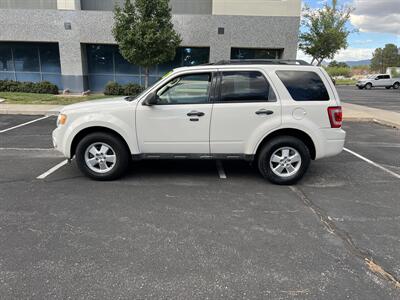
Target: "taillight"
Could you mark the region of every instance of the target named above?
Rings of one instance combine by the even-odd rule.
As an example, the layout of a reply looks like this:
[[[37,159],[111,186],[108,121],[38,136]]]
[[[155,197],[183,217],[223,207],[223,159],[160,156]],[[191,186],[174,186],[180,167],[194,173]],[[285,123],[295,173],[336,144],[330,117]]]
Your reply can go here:
[[[341,128],[342,126],[343,115],[342,112],[342,107],[338,106],[339,107],[328,107],[328,113],[331,126],[331,128]]]

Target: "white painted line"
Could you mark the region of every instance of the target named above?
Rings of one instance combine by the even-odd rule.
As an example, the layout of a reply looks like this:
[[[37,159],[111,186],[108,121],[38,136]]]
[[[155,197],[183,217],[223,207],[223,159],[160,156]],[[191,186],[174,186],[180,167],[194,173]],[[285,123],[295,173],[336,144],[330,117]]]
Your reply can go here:
[[[225,173],[222,162],[219,160],[217,160],[216,163],[217,168],[219,175],[220,178],[223,179],[227,179],[226,173]]]
[[[42,117],[25,123],[14,126],[13,127],[2,130],[0,130],[0,133],[4,133],[21,127],[37,122],[48,118],[51,116],[44,116],[46,117]]]
[[[361,155],[349,149],[345,148],[344,149],[345,151],[361,159],[374,166],[399,179],[400,179],[400,174],[398,174],[382,166],[377,163],[376,163]]]
[[[63,161],[50,169],[44,173],[37,177],[37,179],[44,179],[48,176],[56,171],[67,164],[68,162],[68,160],[65,160]]]

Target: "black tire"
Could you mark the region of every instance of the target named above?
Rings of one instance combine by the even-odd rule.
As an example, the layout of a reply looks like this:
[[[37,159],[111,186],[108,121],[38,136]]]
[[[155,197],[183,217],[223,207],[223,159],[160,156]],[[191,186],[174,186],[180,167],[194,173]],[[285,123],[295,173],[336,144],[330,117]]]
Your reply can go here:
[[[77,164],[82,173],[88,177],[92,179],[103,181],[115,180],[123,176],[130,164],[131,160],[131,156],[129,150],[123,141],[118,137],[114,135],[108,133],[100,132],[97,132],[86,135],[78,144],[76,150],[76,158]],[[85,160],[85,155],[86,151],[89,147],[96,143],[102,143],[106,144],[110,146],[115,154],[116,160],[114,165],[111,170],[105,173],[98,173],[89,168]]]
[[[358,86],[358,90],[359,89],[361,90],[365,88],[361,86]]]
[[[394,82],[393,89],[399,89],[400,87],[400,83],[399,82],[396,82],[395,84]]]
[[[311,157],[310,152],[308,148],[300,139],[290,136],[281,136],[273,139],[266,143],[263,147],[259,153],[258,158],[258,167],[261,174],[268,180],[272,183],[280,185],[291,185],[297,183],[303,177],[307,170],[309,166],[311,161]],[[270,161],[273,154],[282,147],[289,147],[295,149],[299,154],[301,158],[301,163],[300,167],[296,173],[289,177],[285,177],[279,176],[272,170]]]
[[[391,90],[392,86],[386,86],[385,88],[389,90],[390,88]]]
[[[365,85],[365,89],[370,90],[372,89],[372,84],[370,83],[368,83]]]

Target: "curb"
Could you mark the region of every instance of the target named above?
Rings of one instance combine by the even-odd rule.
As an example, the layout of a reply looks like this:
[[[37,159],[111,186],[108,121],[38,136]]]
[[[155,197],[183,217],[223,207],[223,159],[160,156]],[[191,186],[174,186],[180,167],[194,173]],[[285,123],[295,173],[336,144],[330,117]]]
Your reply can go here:
[[[344,122],[348,121],[349,122],[371,122],[375,123],[392,128],[400,128],[399,124],[396,124],[385,120],[373,118],[371,117],[346,117],[348,118],[344,118]]]

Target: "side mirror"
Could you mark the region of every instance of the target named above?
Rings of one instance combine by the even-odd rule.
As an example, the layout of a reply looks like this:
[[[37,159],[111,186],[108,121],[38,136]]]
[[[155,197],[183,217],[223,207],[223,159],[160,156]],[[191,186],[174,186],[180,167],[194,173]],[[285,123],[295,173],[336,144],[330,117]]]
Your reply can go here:
[[[147,106],[152,106],[157,104],[157,100],[158,96],[157,96],[156,92],[153,92],[148,95],[147,96],[143,102],[142,105]]]
[[[379,80],[378,76],[377,78],[376,76],[375,80]]]

